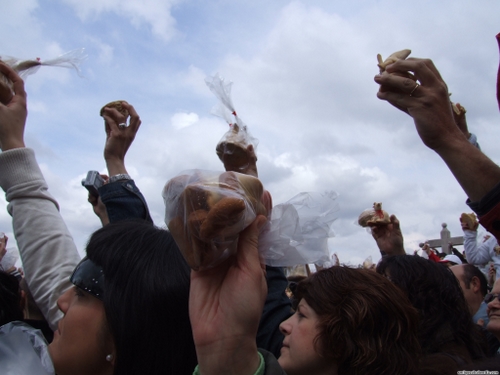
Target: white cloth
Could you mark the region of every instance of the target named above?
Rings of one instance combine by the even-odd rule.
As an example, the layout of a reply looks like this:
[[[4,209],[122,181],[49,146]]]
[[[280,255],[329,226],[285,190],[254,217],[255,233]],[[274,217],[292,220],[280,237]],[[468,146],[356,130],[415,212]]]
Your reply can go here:
[[[25,277],[31,292],[38,306],[53,330],[57,329],[57,323],[62,316],[57,306],[57,299],[72,285],[69,278],[80,259],[75,243],[59,212],[58,203],[50,194],[42,173],[36,161],[34,151],[28,148],[19,148],[6,151],[0,154],[0,185],[6,193],[6,199],[9,203],[7,209],[13,220],[13,228],[23,265]]]

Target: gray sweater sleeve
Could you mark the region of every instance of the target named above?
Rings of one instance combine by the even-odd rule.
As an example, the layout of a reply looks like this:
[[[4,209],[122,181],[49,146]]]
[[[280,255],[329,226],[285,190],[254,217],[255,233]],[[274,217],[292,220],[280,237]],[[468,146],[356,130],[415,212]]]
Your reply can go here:
[[[0,154],[0,185],[5,192],[8,205],[7,209],[12,218],[14,234],[20,253],[26,280],[36,302],[53,330],[57,329],[57,324],[62,315],[57,306],[57,298],[73,285],[69,281],[70,276],[80,259],[76,246],[60,214],[57,202],[50,194],[44,178],[35,158],[34,150],[26,148],[19,148],[6,151]]]

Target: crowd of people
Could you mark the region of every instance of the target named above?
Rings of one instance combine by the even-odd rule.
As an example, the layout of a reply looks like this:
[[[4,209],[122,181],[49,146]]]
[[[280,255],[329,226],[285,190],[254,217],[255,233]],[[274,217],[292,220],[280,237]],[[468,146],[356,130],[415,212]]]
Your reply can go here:
[[[290,295],[285,294],[289,282],[280,268],[265,266],[259,256],[259,238],[269,218],[261,214],[239,234],[236,253],[214,267],[201,270],[190,269],[170,231],[154,226],[145,199],[125,168],[125,156],[142,123],[133,106],[123,101],[125,114],[112,107],[103,109],[106,133],[104,156],[108,173],[96,196],[88,197],[104,226],[91,235],[82,260],[37,163],[34,151],[25,145],[24,136],[27,114],[27,99],[22,78],[0,61],[0,72],[13,82],[14,97],[5,105],[0,103],[0,185],[5,192],[23,267],[23,279],[0,271],[0,357],[6,374],[31,373],[23,370],[33,356],[40,356],[40,373],[71,374],[258,374],[451,374],[471,370],[500,371],[500,280],[496,280],[489,293],[485,276],[472,264],[458,264],[448,268],[444,263],[405,253],[400,223],[393,214],[389,223],[372,227],[373,236],[383,257],[373,270],[334,265],[292,282]],[[453,114],[447,88],[432,60],[412,58],[395,61],[374,78],[380,88],[376,96],[412,116],[421,141],[441,157],[469,197],[468,206],[478,214],[479,222],[497,242],[500,238],[500,169],[466,135]],[[464,228],[466,257],[473,263],[496,262],[498,243],[477,246],[477,228]],[[42,325],[47,351],[7,351],[2,344],[19,331],[30,334]],[[227,171],[241,170],[240,166],[221,159]],[[0,239],[0,256],[4,255],[7,238]]]

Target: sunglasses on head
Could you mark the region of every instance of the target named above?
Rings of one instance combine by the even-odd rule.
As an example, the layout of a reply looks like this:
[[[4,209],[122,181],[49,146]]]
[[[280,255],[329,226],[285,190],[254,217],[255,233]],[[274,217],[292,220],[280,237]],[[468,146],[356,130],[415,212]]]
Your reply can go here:
[[[495,298],[499,298],[500,294],[500,293],[495,294],[491,293],[487,293],[484,299],[484,302],[488,303],[492,302]]]
[[[89,258],[85,257],[81,261],[76,267],[71,276],[70,281],[77,287],[103,301],[104,287],[104,276],[102,268],[91,261]]]

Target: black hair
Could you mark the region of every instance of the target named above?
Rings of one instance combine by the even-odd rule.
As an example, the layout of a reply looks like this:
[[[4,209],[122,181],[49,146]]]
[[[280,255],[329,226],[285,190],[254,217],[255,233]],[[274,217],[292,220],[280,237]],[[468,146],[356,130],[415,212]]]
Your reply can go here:
[[[108,325],[116,347],[115,375],[192,374],[197,362],[188,311],[190,270],[171,235],[168,231],[141,220],[128,220],[109,224],[94,233],[87,244],[87,256],[96,264],[103,268],[104,278],[104,296],[103,301]]]
[[[22,320],[24,315],[21,306],[21,297],[19,284],[19,280],[14,276],[3,271],[0,271],[0,326],[7,323],[17,320]]]
[[[480,292],[483,297],[487,294],[487,287],[488,283],[486,278],[484,274],[475,266],[471,264],[464,264],[463,267],[463,281],[467,288],[470,288],[470,284],[474,276],[478,278],[480,283]]]
[[[441,352],[443,346],[450,344],[466,347],[472,359],[484,357],[479,332],[474,325],[466,301],[459,283],[450,269],[442,264],[428,260],[418,256],[408,255],[398,255],[383,258],[377,266],[376,271],[381,274],[386,276],[406,294],[413,305],[419,312],[420,317],[419,332],[419,340],[424,354],[428,354]]]

